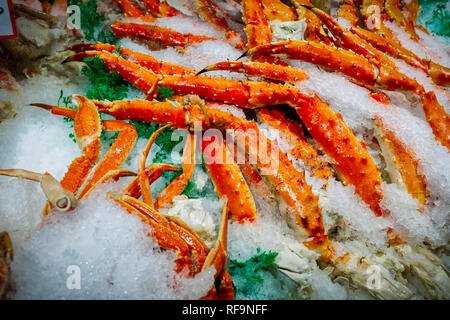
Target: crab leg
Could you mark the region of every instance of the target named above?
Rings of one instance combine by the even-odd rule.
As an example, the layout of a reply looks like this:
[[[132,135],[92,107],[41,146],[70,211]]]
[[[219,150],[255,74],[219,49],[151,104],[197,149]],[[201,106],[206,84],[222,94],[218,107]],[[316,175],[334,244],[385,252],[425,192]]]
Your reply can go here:
[[[427,193],[427,185],[424,176],[418,172],[418,162],[411,150],[408,149],[396,136],[394,132],[385,127],[381,118],[377,117],[375,120],[380,132],[380,144],[382,148],[385,146],[389,149],[382,153],[388,156],[389,151],[392,153],[393,161],[397,167],[403,182],[408,192],[413,197],[417,199],[422,207],[419,211],[423,212],[423,207],[426,203]],[[393,182],[398,183],[398,179],[395,178],[390,171]],[[391,159],[386,159],[388,164]]]
[[[334,176],[329,164],[320,157],[318,150],[306,141],[306,138],[296,122],[287,120],[285,116],[280,111],[261,108],[263,109],[258,109],[258,117],[260,121],[280,131],[290,143],[294,145],[293,149],[290,152],[292,156],[303,160],[305,164],[311,168],[311,172],[313,176],[326,180]]]
[[[279,0],[260,0],[263,7],[263,11],[267,19],[271,21],[277,20],[280,21],[295,21],[298,19],[297,14],[294,8],[288,6]]]
[[[247,35],[247,47],[250,48],[260,45],[265,44],[269,44],[271,41],[271,30],[269,26],[268,22],[264,14],[262,5],[260,0],[242,0],[242,7],[243,19],[246,24],[245,31]]]
[[[387,65],[395,69],[396,69],[395,63],[389,59],[386,55],[379,51],[368,42],[360,38],[350,31],[343,29],[330,15],[319,9],[314,7],[309,7],[307,8],[316,14],[327,27],[331,32],[339,41],[339,45],[344,48],[354,51],[356,53],[360,54],[369,60],[373,59],[373,61],[378,62],[377,65]]]
[[[118,52],[119,54],[124,56],[129,60],[138,64],[147,69],[151,70],[157,74],[161,73],[171,75],[177,74],[181,75],[194,74],[195,72],[188,68],[175,64],[163,61],[159,61],[152,56],[128,49],[98,42],[96,43],[80,43],[72,45],[69,49],[80,53],[71,56],[64,61],[67,62],[75,61],[82,62],[85,58],[96,56],[96,51],[106,51],[110,53]]]
[[[149,12],[153,15],[157,17],[170,17],[178,15],[182,15],[182,13],[168,4],[167,1],[153,0],[141,0],[142,3]]]
[[[225,70],[238,72],[243,73],[250,76],[259,76],[262,74],[267,75],[267,78],[275,80],[294,82],[301,81],[306,79],[306,75],[304,71],[300,69],[291,68],[293,67],[277,65],[265,62],[247,61],[243,62],[237,61],[227,61],[225,62],[220,62],[213,64],[209,66],[197,73],[197,75],[208,71],[219,70]]]
[[[152,236],[162,248],[170,249],[176,252],[179,258],[175,260],[176,266],[176,271],[180,274],[186,267],[189,271],[189,274],[192,275],[193,269],[192,260],[190,256],[189,248],[185,242],[174,232],[170,228],[167,221],[164,217],[154,218],[160,214],[154,210],[151,216],[133,206],[127,202],[108,193],[107,196],[113,200],[126,210],[129,213],[138,216],[144,222],[152,227]],[[166,225],[160,221],[165,219]],[[146,204],[141,203],[141,207]]]
[[[182,169],[177,166],[164,163],[153,163],[148,166],[145,170],[145,172],[148,176],[149,182],[150,184],[157,180],[161,176],[164,171],[181,171]],[[124,194],[138,199],[141,195],[141,190],[138,177],[134,178],[124,190]]]
[[[398,0],[385,0],[385,8],[387,13],[391,19],[395,20],[400,27],[404,28],[405,31],[409,34],[410,38],[414,40],[418,40],[420,38],[419,37],[415,31],[414,24],[406,20],[400,7],[400,1]]]
[[[346,20],[352,26],[357,26],[359,22],[359,18],[356,13],[354,0],[343,0],[340,2],[343,2],[339,7],[337,14],[339,18],[342,18]]]
[[[102,130],[113,131],[121,131],[111,147],[96,168],[94,172],[84,186],[78,197],[81,198],[104,176],[111,170],[119,169],[133,147],[137,137],[136,129],[130,124],[114,120],[106,120],[101,122],[97,109],[94,103],[83,96],[75,96],[80,102],[78,110],[74,110],[66,108],[56,107],[40,104],[33,104],[37,106],[50,110],[55,114],[62,115],[74,118],[74,129],[76,138],[81,150],[83,151],[83,155],[75,159],[71,164],[63,179],[61,181],[61,185],[72,193],[76,194],[86,179],[90,171],[100,158],[100,135]]]
[[[305,19],[307,26],[305,33],[305,39],[312,41],[322,41],[328,44],[332,44],[330,39],[325,32],[322,26],[320,19],[315,15],[304,7],[304,5],[313,6],[309,0],[293,0],[292,2],[295,8],[298,15],[298,20]]]
[[[285,54],[292,59],[296,59],[308,62],[330,69],[340,72],[361,83],[366,85],[379,87],[388,90],[393,90],[412,91],[418,94],[424,89],[414,80],[385,65],[380,65],[376,67],[368,60],[362,56],[351,51],[332,47],[321,43],[304,41],[299,41],[291,40],[291,41],[259,46],[249,50],[246,54],[254,57],[258,57],[262,55],[270,55]]]
[[[119,37],[128,37],[134,39],[145,41],[151,49],[157,49],[161,47],[178,47],[183,48],[194,43],[196,43],[208,40],[218,40],[211,37],[189,34],[191,33],[180,33],[171,29],[161,27],[154,25],[142,24],[127,22],[116,21],[116,22],[110,26],[114,34]]]
[[[13,259],[13,248],[11,240],[9,234],[6,232],[0,232],[0,299],[3,299],[7,292],[8,287],[10,283],[10,264]]]
[[[192,176],[195,166],[195,135],[190,133],[187,138],[185,147],[183,152],[182,159],[182,167],[183,173],[169,184],[157,197],[154,204],[156,209],[159,209],[172,202],[173,198],[183,192]]]
[[[427,73],[437,85],[450,86],[450,69],[426,59],[421,59],[412,52],[403,47],[396,42],[390,40],[378,34],[358,27],[355,27],[350,29],[356,35],[370,43],[376,48],[392,56],[403,60],[410,65],[420,69]]]
[[[138,18],[145,22],[153,22],[157,19],[145,12],[144,11],[140,6],[140,5],[133,0],[114,0],[115,3],[118,4],[126,16],[132,18]]]
[[[219,17],[216,13],[221,11],[212,1],[208,0],[194,0],[193,2],[196,9],[197,14],[202,20],[212,24],[220,31],[225,31],[226,39],[233,43],[236,48],[243,48],[245,45],[244,41],[241,38],[234,30],[230,28],[225,18],[223,17]]]
[[[139,156],[138,161],[138,179],[141,191],[143,202],[148,205],[153,206],[153,202],[152,197],[150,186],[150,178],[146,171],[146,167],[145,166],[148,154],[154,142],[162,131],[168,127],[167,125],[160,128],[153,133],[148,140],[146,145]]]
[[[230,154],[225,142],[221,136],[204,136],[202,140],[202,153],[206,155],[204,159],[204,163],[215,186],[215,190],[219,197],[227,199],[227,206],[230,211],[232,219],[242,223],[246,221],[253,221],[257,216],[256,209],[253,197],[238,165]]]

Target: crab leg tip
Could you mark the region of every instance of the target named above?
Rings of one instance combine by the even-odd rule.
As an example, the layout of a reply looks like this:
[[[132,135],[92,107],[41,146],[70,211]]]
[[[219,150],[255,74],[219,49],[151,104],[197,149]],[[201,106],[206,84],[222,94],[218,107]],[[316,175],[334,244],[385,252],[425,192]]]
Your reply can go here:
[[[248,55],[249,55],[249,51],[251,50],[248,50],[246,51],[240,56],[235,60],[239,60],[243,58]]]
[[[39,103],[32,103],[28,105],[31,106],[32,106],[41,108],[46,110],[50,110],[54,107],[52,106],[47,104]]]
[[[198,72],[195,76],[197,76],[203,73],[208,72],[208,68],[207,67]]]

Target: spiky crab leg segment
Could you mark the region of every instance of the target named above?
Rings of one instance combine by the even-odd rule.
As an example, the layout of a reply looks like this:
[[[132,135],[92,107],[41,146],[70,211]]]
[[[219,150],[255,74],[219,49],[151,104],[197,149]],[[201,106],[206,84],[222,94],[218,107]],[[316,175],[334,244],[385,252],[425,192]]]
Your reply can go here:
[[[152,197],[150,185],[150,180],[149,176],[146,171],[146,161],[151,148],[154,142],[162,131],[168,127],[167,125],[160,128],[153,133],[148,140],[145,147],[140,154],[138,158],[138,178],[142,196],[143,202],[150,206],[153,206],[153,202]]]
[[[435,93],[431,91],[420,95],[421,100],[426,119],[430,126],[436,138],[442,145],[446,146],[449,151],[450,149],[450,118],[443,107],[437,100]]]
[[[245,61],[246,62],[236,61],[228,61],[224,62],[219,62],[211,65],[202,70],[198,74],[209,71],[218,70],[224,70],[233,71],[237,72],[244,73],[249,76],[262,76],[266,78],[275,80],[291,82],[296,82],[304,80],[307,78],[305,72],[300,69],[295,69],[291,67],[278,65],[265,62]]]
[[[385,26],[383,22],[390,19],[386,13],[384,5],[384,0],[364,0],[360,2],[360,12],[363,18],[365,25],[367,29],[378,33],[383,36],[390,39],[396,39],[396,38],[390,29]]]
[[[426,72],[426,67],[420,58],[410,51],[399,45],[395,42],[388,39],[374,32],[363,29],[359,27],[354,27],[349,30],[359,37],[365,40],[370,43],[376,48],[396,58],[400,58],[412,66],[420,69]]]
[[[87,177],[91,170],[100,158],[101,153],[100,146],[101,145],[100,138],[102,127],[100,117],[96,107],[93,102],[84,97],[80,96],[77,97],[80,102],[74,118],[74,130],[76,139],[79,146],[82,151],[82,155],[74,160],[70,165],[64,177],[61,181],[61,185],[73,193],[76,194]]]
[[[193,2],[196,9],[197,14],[199,18],[206,22],[213,24],[219,31],[224,31],[225,33],[226,39],[230,41],[236,48],[245,48],[245,43],[237,33],[232,29],[230,27],[224,17],[219,17],[216,12],[220,11],[216,5],[210,0],[194,0]]]
[[[339,43],[341,47],[351,50],[356,53],[361,55],[370,60],[374,62],[378,65],[387,65],[395,69],[396,67],[395,63],[391,60],[384,54],[378,50],[368,42],[352,33],[351,31],[344,30],[331,16],[318,8],[313,7],[309,9],[314,12],[322,21],[336,38],[339,39]]]
[[[333,44],[331,40],[325,32],[323,28],[320,20],[317,16],[303,6],[313,6],[309,0],[293,0],[292,2],[295,8],[298,15],[298,20],[305,19],[307,26],[305,33],[305,39],[312,41],[322,41],[329,45]]]
[[[85,185],[79,196],[81,198],[94,186],[96,185],[99,180],[111,170],[118,170],[128,156],[134,145],[137,138],[137,133],[135,127],[130,124],[114,120],[106,120],[102,122],[104,131],[120,131],[120,133],[91,176]]]
[[[267,20],[264,14],[262,5],[260,0],[242,0],[242,9],[243,19],[246,24],[245,31],[247,35],[247,47],[251,48],[259,45],[268,44],[271,42],[272,35],[271,34],[271,30]]]
[[[383,215],[383,211],[380,206],[380,201],[382,198],[381,185],[382,181],[379,170],[367,150],[364,143],[356,139],[351,130],[345,123],[340,114],[336,114],[323,102],[316,95],[314,97],[300,101],[297,111],[301,119],[310,133],[325,153],[329,155],[334,161],[334,166],[344,181],[344,183],[349,183],[355,186],[355,192],[367,203],[377,216]]]
[[[169,86],[176,94],[183,95],[194,94],[198,95],[204,99],[234,104],[241,107],[248,108],[257,108],[262,106],[283,104],[284,103],[289,103],[295,99],[297,89],[293,87],[274,83],[246,81],[242,82],[223,78],[215,78],[191,76],[163,76],[157,86]]]
[[[387,13],[391,19],[395,20],[397,24],[401,27],[409,34],[410,38],[414,40],[418,40],[419,38],[415,30],[414,25],[413,23],[407,21],[404,16],[400,6],[400,1],[398,0],[385,0],[385,8]]]
[[[263,7],[263,11],[267,19],[270,21],[278,20],[279,21],[295,21],[298,19],[297,14],[294,8],[288,6],[279,0],[261,0],[262,5]]]
[[[124,79],[132,84],[148,95],[154,94],[156,84],[159,78],[154,72],[143,67],[131,61],[111,53],[104,51],[87,51],[82,53],[77,54],[69,59],[72,61],[83,61],[87,57],[93,57],[98,56],[105,64],[107,69],[111,72],[117,71]]]
[[[365,85],[374,86],[384,89],[393,91],[397,90],[402,91],[411,91],[418,94],[422,88],[416,81],[385,65],[380,64],[377,67],[364,57],[349,50],[335,48],[321,43],[316,42],[298,41],[292,40],[274,44],[259,46],[249,50],[247,54],[254,57],[258,57],[262,55],[268,55],[285,54],[292,59],[296,59],[312,63],[341,73]]]
[[[138,5],[140,4],[135,3],[134,0],[114,0],[115,3],[118,4],[126,16],[132,18],[138,18],[145,22],[153,22],[157,19],[156,18],[143,11],[142,8]]]
[[[251,57],[256,58],[262,55],[270,55],[285,54],[292,59],[296,59],[308,62],[330,69],[340,72],[359,81],[360,82],[367,85],[374,85],[376,78],[376,72],[373,65],[365,58],[359,55],[347,50],[335,48],[318,42],[306,41],[299,41],[291,40],[291,41],[259,46],[249,50],[247,53]]]
[[[281,132],[289,142],[295,145],[290,152],[294,157],[303,160],[305,164],[311,168],[312,175],[321,179],[327,180],[334,175],[328,163],[320,158],[318,151],[315,147],[308,143],[298,123],[292,121],[288,121],[282,113],[276,110],[271,110],[262,108],[258,110],[258,117],[261,123],[265,123]]]
[[[218,40],[211,37],[190,34],[186,33],[184,34],[167,28],[163,28],[155,25],[141,24],[126,22],[116,21],[111,27],[114,34],[119,37],[128,37],[134,39],[146,41],[153,49],[161,47],[168,47],[166,46],[183,48],[189,45],[208,40]]]
[[[80,43],[72,45],[69,49],[80,53],[69,57],[65,62],[76,61],[82,62],[87,57],[93,57],[94,53],[84,53],[87,51],[106,51],[110,53],[118,52],[129,60],[138,64],[147,69],[151,70],[157,74],[167,74],[171,75],[176,74],[181,75],[194,74],[195,72],[191,69],[163,61],[159,61],[152,56],[128,49],[98,42],[96,43]]]
[[[108,131],[121,131],[111,147],[98,165],[80,193],[78,197],[82,198],[95,187],[100,180],[112,170],[118,170],[133,147],[137,137],[136,129],[130,124],[114,120],[108,120],[101,122],[96,105],[91,101],[82,96],[73,96],[80,101],[78,110],[60,107],[54,107],[42,104],[32,104],[36,106],[50,110],[54,114],[70,117],[74,119],[74,129],[76,138],[81,150],[83,151],[83,155],[72,162],[67,173],[61,182],[62,186],[71,192],[76,193],[83,183],[92,167],[97,163],[100,158],[100,137],[102,129]]]
[[[321,211],[318,205],[318,197],[313,194],[311,188],[306,182],[304,172],[300,172],[295,169],[292,163],[285,154],[281,151],[276,143],[272,143],[258,128],[254,122],[243,121],[242,119],[231,117],[229,114],[211,110],[208,114],[209,120],[217,126],[228,128],[234,130],[236,134],[236,142],[240,148],[242,148],[249,157],[253,157],[253,161],[252,165],[256,166],[263,176],[273,187],[276,193],[287,206],[286,215],[286,219],[291,226],[300,236],[304,236],[305,232],[310,235],[320,234],[324,233]],[[261,145],[265,145],[265,151],[258,150]]]
[[[190,249],[192,254],[194,274],[201,272],[203,266],[207,255],[209,250],[204,242],[193,229],[190,228],[184,221],[179,218],[170,216],[165,216],[169,223],[170,227],[178,236],[184,240]]]
[[[422,212],[423,207],[426,203],[427,197],[427,186],[425,177],[418,172],[418,161],[414,154],[396,137],[395,133],[387,128],[380,117],[375,118],[376,124],[380,131],[380,135],[383,143],[387,146],[393,157],[393,159],[401,176],[401,178],[409,194],[413,197],[417,199],[422,207],[420,211]]]
[[[149,12],[153,15],[159,17],[170,17],[178,15],[182,15],[182,13],[168,4],[167,1],[151,0],[141,0],[142,3]]]
[[[215,136],[204,136],[202,140],[202,152],[205,156],[203,161],[215,186],[215,190],[220,198],[226,198],[227,206],[230,211],[232,219],[239,222],[252,221],[257,217],[256,209],[253,197],[239,167],[230,153],[222,138]]]
[[[354,0],[345,0],[340,2],[342,2],[342,3],[339,7],[337,14],[339,18],[345,19],[352,26],[357,26],[359,22],[359,17],[358,17],[356,12]]]
[[[190,255],[189,249],[186,243],[175,233],[171,230],[166,219],[161,217],[167,223],[161,223],[161,221],[153,218],[122,199],[120,199],[108,193],[107,196],[113,200],[126,210],[129,213],[138,216],[142,221],[150,226],[152,230],[152,238],[155,239],[160,247],[175,251],[179,258],[175,260],[176,266],[176,271],[179,273],[186,269],[189,269],[189,275],[191,275],[193,271],[192,261]],[[157,215],[161,215],[158,212],[154,211]],[[141,206],[145,205],[143,202]]]
[[[191,178],[195,168],[195,149],[196,143],[194,134],[190,133],[186,139],[186,144],[183,152],[182,159],[182,164],[183,172],[180,176],[175,179],[158,195],[155,201],[155,208],[157,209],[161,208],[170,203],[171,203],[174,197],[182,193]]]
[[[182,169],[174,165],[167,164],[163,163],[153,163],[148,166],[145,170],[149,180],[150,185],[160,177],[164,171],[181,171]],[[139,177],[137,177],[131,181],[124,190],[123,193],[132,197],[137,198],[141,197],[141,190],[139,181]]]

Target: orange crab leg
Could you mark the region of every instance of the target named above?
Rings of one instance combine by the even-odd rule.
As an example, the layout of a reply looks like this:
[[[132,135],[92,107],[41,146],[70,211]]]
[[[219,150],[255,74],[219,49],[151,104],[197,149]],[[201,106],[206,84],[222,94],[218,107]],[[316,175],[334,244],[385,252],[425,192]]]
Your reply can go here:
[[[422,207],[420,211],[422,212],[423,207],[426,203],[427,197],[427,184],[424,176],[418,172],[418,162],[411,150],[410,150],[396,137],[395,133],[387,128],[383,123],[381,118],[378,117],[375,119],[377,127],[381,129],[381,138],[382,140],[392,153],[396,165],[408,192],[410,194],[417,199]]]
[[[149,176],[146,172],[146,167],[145,166],[148,154],[154,142],[162,131],[168,127],[167,125],[160,128],[153,133],[148,140],[146,145],[139,156],[138,161],[138,178],[143,200],[147,205],[153,206],[153,202],[152,197],[150,186],[150,180]]]
[[[182,272],[186,268],[188,268],[190,276],[193,272],[192,263],[188,246],[179,236],[168,227],[150,217],[127,202],[108,193],[107,196],[113,200],[126,210],[129,213],[140,217],[142,221],[152,227],[152,236],[162,248],[170,249],[176,252],[179,258],[175,260],[177,273]]]
[[[341,47],[352,50],[356,53],[360,54],[366,58],[375,62],[379,62],[377,64],[387,65],[395,69],[396,69],[395,63],[389,59],[386,55],[379,51],[368,42],[360,38],[350,31],[344,30],[330,15],[319,9],[314,7],[309,7],[309,9],[315,13],[327,27],[335,37],[339,39],[339,43]]]
[[[328,163],[320,158],[318,150],[306,141],[306,138],[299,127],[299,124],[293,121],[288,121],[284,115],[280,111],[261,108],[263,109],[258,109],[258,117],[260,121],[278,130],[288,139],[290,143],[295,144],[295,146],[290,153],[295,157],[303,160],[305,164],[311,168],[312,175],[322,179],[327,180],[334,175]]]
[[[363,39],[364,39],[380,50],[387,53],[396,58],[400,58],[410,65],[420,69],[428,73],[428,74],[437,85],[450,86],[450,69],[426,59],[421,59],[412,52],[397,43],[377,34],[357,27],[351,29],[351,31]]]
[[[158,195],[155,201],[155,208],[159,209],[172,202],[173,198],[183,192],[192,176],[195,166],[195,136],[190,133],[186,140],[186,144],[183,152],[182,159],[182,164],[183,172],[180,176],[175,179]]]
[[[282,21],[296,21],[298,17],[296,12],[294,8],[288,6],[279,0],[261,0],[262,5],[263,7],[263,11],[267,19],[271,21],[275,20]]]
[[[227,40],[231,41],[235,47],[239,48],[243,48],[245,45],[244,41],[241,38],[234,30],[230,28],[225,18],[223,17],[219,17],[216,13],[221,10],[210,0],[194,0],[193,2],[196,9],[197,14],[202,20],[212,24],[220,31],[225,31],[225,35]]]
[[[340,72],[365,85],[374,86],[384,89],[389,90],[411,91],[417,94],[421,93],[424,89],[415,80],[406,76],[386,65],[381,64],[376,67],[368,60],[364,57],[351,51],[339,48],[335,48],[321,43],[313,42],[290,40],[292,41],[282,42],[275,44],[259,46],[249,50],[246,54],[254,57],[258,57],[262,55],[267,55],[286,54],[289,58],[296,59],[308,62],[330,69]]]
[[[357,26],[359,22],[359,18],[356,13],[354,0],[343,0],[343,2],[340,6],[338,10],[337,14],[339,18],[342,18],[349,22],[350,26]]]
[[[250,76],[259,76],[262,74],[267,75],[266,77],[270,79],[284,81],[292,82],[296,82],[301,81],[306,79],[306,75],[304,71],[300,69],[291,68],[293,67],[277,65],[265,62],[247,61],[243,62],[235,61],[227,61],[225,62],[219,62],[209,66],[197,73],[198,75],[204,72],[216,70],[226,70],[244,73]]]
[[[249,48],[264,44],[267,44],[271,42],[271,30],[269,26],[268,22],[264,14],[262,5],[260,0],[242,0],[242,7],[243,19],[246,24],[245,30],[248,39],[247,46]]]
[[[147,13],[143,12],[139,5],[134,2],[134,0],[114,0],[115,3],[119,5],[127,17],[134,18],[138,18],[145,22],[153,22],[157,19]]]
[[[103,130],[112,131],[121,131],[120,133],[108,151],[96,168],[94,172],[85,185],[78,198],[83,198],[85,193],[89,191],[108,171],[118,169],[126,159],[133,147],[137,138],[137,133],[135,127],[127,123],[111,120],[106,120],[102,122]]]
[[[406,20],[400,7],[400,1],[398,0],[385,0],[385,7],[386,11],[390,18],[394,19],[400,27],[403,27],[408,34],[409,34],[411,39],[416,40],[420,39],[419,38],[419,37],[415,31],[414,24],[409,22]]]
[[[150,185],[155,181],[161,176],[164,171],[181,171],[182,169],[174,165],[167,164],[163,163],[154,163],[145,168],[145,172],[148,177]],[[139,177],[134,178],[127,186],[124,191],[124,194],[131,196],[138,199],[141,195],[141,189],[139,181]]]
[[[149,12],[155,16],[160,17],[170,17],[178,15],[182,15],[182,13],[168,4],[166,1],[152,0],[141,0],[142,3]]]
[[[438,141],[440,141],[442,145],[446,146],[449,151],[450,149],[450,118],[443,107],[437,100],[436,96],[434,92],[430,91],[420,95],[421,100],[426,119],[432,129],[433,133]]]
[[[205,36],[195,35],[188,33],[183,34],[168,28],[164,28],[154,25],[142,24],[126,22],[116,21],[111,27],[114,34],[119,37],[128,37],[133,39],[144,40],[153,48],[155,43],[159,46],[181,47],[182,48],[192,44],[208,40],[218,40],[214,38]]]
[[[243,177],[241,170],[229,152],[224,140],[221,136],[204,136],[202,142],[203,154],[205,154],[204,163],[215,186],[215,190],[220,198],[226,198],[228,210],[230,210],[232,219],[242,223],[246,221],[253,221],[257,216],[254,200],[249,188]]]
[[[310,133],[325,153],[329,155],[334,161],[334,165],[336,169],[341,176],[345,183],[349,183],[355,186],[355,192],[367,203],[377,216],[383,215],[383,211],[379,204],[382,197],[381,186],[382,181],[379,170],[367,150],[364,143],[358,140],[353,134],[351,130],[345,123],[340,114],[336,114],[323,102],[316,95],[313,98],[303,101],[297,111],[301,119]]]
[[[309,6],[313,6],[309,0],[293,0],[292,2],[295,7],[296,11],[298,15],[298,20],[305,19],[307,26],[305,33],[305,39],[312,41],[322,41],[330,46],[332,42],[325,32],[322,26],[320,19],[315,15],[304,7],[304,5]]]
[[[163,61],[159,61],[152,56],[128,49],[108,44],[98,43],[80,43],[72,45],[69,49],[80,53],[69,57],[65,62],[76,61],[82,62],[87,57],[93,57],[96,55],[92,51],[106,51],[110,53],[118,52],[129,60],[138,64],[145,68],[152,70],[154,73],[159,74],[159,73],[172,75],[177,74],[181,75],[194,74],[195,72],[191,69]]]

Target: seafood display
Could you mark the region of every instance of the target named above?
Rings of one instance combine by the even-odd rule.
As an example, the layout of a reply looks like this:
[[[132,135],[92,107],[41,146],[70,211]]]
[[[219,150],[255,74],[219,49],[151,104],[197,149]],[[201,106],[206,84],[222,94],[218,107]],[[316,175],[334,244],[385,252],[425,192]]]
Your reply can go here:
[[[321,1],[242,0],[238,1],[143,0],[14,1],[19,37],[1,40],[0,150],[0,298],[19,299],[450,299],[449,249],[450,203],[450,55],[447,35],[434,35],[420,23],[421,1],[387,1],[351,0]]]

